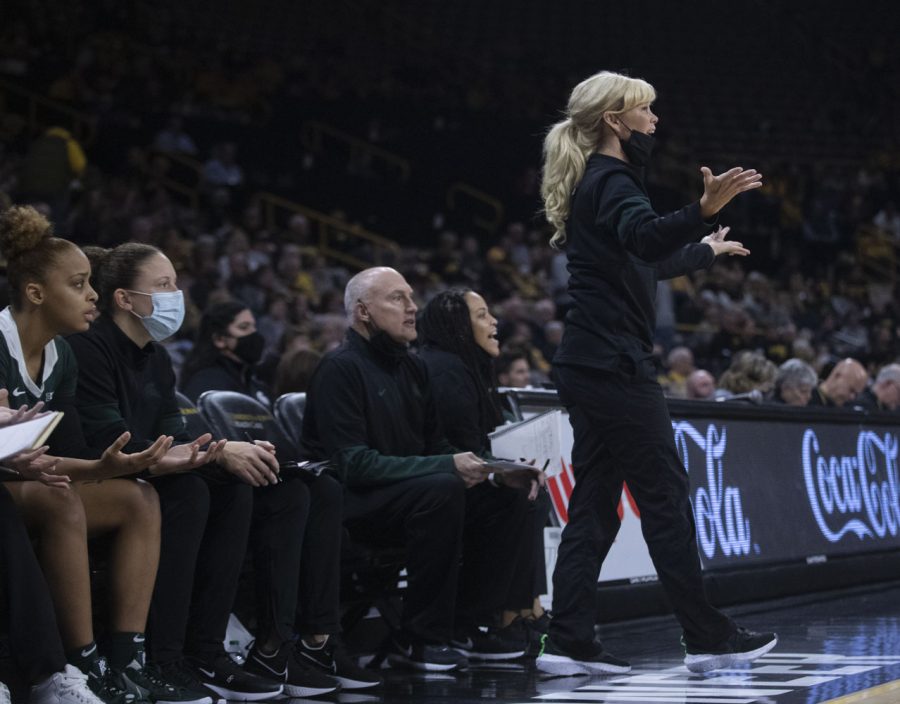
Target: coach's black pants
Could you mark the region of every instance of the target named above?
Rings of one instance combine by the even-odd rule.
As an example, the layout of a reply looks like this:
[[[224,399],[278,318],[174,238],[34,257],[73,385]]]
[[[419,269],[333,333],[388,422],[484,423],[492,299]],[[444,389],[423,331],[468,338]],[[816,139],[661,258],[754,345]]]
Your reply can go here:
[[[30,539],[13,500],[5,488],[0,483],[0,573],[3,577],[2,590],[5,594],[11,652],[12,658],[30,685],[65,668],[66,661],[49,589],[32,548]]]
[[[568,507],[569,521],[563,532],[553,579],[554,590],[551,634],[555,641],[578,648],[591,644],[597,608],[597,583],[600,567],[613,542],[620,525],[617,509],[624,479],[640,510],[642,531],[659,578],[683,627],[686,643],[696,647],[711,646],[728,637],[736,629],[732,621],[709,603],[702,581],[687,474],[677,454],[669,415],[661,387],[654,381],[575,366],[561,366],[554,369],[561,401],[567,407],[574,433],[573,468],[576,482]]]

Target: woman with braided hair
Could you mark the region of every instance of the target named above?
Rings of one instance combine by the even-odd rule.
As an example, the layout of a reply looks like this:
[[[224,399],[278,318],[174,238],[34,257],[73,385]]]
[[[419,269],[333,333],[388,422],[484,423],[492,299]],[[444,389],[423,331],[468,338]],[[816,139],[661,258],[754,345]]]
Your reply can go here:
[[[542,530],[547,517],[547,501],[533,503],[539,494],[537,481],[533,481],[524,487],[503,485],[503,475],[497,474],[493,482],[484,482],[466,490],[466,522],[463,569],[460,576],[458,634],[451,645],[476,660],[498,644],[480,642],[476,625],[497,626],[488,633],[498,639],[523,646],[524,634],[519,628],[507,629],[520,615],[524,616],[523,624],[546,629],[546,619],[535,596],[543,591],[536,573],[543,570]],[[421,356],[427,366],[440,418],[448,441],[461,451],[469,451],[481,456],[489,455],[488,434],[503,422],[492,366],[493,360],[499,353],[496,319],[491,315],[483,298],[472,290],[449,290],[436,295],[424,309],[419,322],[422,345]],[[477,568],[480,561],[509,567],[495,571],[492,584],[483,584],[484,571]],[[489,543],[480,540],[486,523],[494,525]],[[468,648],[460,646],[470,636],[472,645]]]

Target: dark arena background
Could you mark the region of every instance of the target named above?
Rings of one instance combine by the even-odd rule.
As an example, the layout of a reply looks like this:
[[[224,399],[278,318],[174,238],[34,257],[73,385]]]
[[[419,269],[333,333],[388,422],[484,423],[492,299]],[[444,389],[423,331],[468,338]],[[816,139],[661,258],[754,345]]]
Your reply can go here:
[[[560,407],[549,372],[568,306],[566,255],[551,248],[539,194],[542,140],[576,83],[603,68],[643,78],[657,89],[658,144],[647,172],[647,187],[656,211],[669,212],[701,196],[700,166],[758,168],[765,185],[729,203],[719,218],[752,253],[659,285],[656,360],[691,485],[705,578],[711,599],[750,628],[778,631],[779,646],[754,664],[705,676],[690,674],[681,663],[680,631],[652,571],[642,568],[639,520],[625,500],[616,574],[601,578],[598,628],[608,649],[631,661],[634,670],[622,676],[554,678],[539,674],[529,658],[446,674],[384,670],[384,687],[364,693],[339,693],[324,700],[401,704],[498,702],[900,703],[900,490],[897,465],[900,395],[873,410],[796,408],[769,403],[779,364],[801,358],[825,381],[839,360],[851,357],[863,364],[873,388],[882,367],[900,361],[900,5],[891,1],[773,0],[256,0],[4,0],[0,6],[0,206],[34,203],[52,220],[56,233],[81,245],[154,244],[172,260],[188,305],[185,324],[166,344],[177,368],[190,350],[203,309],[232,297],[247,303],[264,335],[270,377],[283,356],[303,349],[321,356],[341,342],[346,328],[343,293],[347,277],[371,265],[394,266],[412,286],[420,308],[438,292],[455,285],[481,292],[499,322],[500,346],[527,361],[528,387],[503,393],[516,421]],[[352,654],[367,663],[386,636],[398,581],[389,578],[371,606],[346,593],[344,638]],[[554,509],[545,532],[547,562],[552,566],[570,488],[565,462],[549,487]],[[28,699],[4,637],[0,673],[18,703]],[[98,635],[107,609],[101,544],[93,568]],[[701,401],[686,381],[695,370],[708,371],[717,390]],[[252,575],[244,579],[235,612],[251,627]]]

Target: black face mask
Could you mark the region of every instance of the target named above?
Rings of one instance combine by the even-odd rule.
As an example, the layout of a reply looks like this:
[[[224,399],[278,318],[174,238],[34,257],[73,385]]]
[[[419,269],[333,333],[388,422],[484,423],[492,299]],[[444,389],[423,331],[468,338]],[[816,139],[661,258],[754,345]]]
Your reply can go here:
[[[396,341],[377,325],[369,313],[369,320],[363,321],[365,327],[369,336],[368,342],[375,353],[382,358],[396,362],[403,358],[409,351],[409,347],[407,343]],[[359,302],[365,309],[365,304],[360,300]]]
[[[655,138],[649,135],[633,130],[622,122],[630,132],[628,140],[620,140],[622,148],[630,163],[636,167],[646,167],[650,160],[652,152],[656,144]]]
[[[369,343],[375,353],[384,358],[393,361],[398,361],[408,354],[409,348],[406,343],[397,342],[387,334],[384,330],[377,328],[373,331],[369,328],[370,332]]]
[[[233,353],[245,363],[252,366],[260,361],[265,344],[265,338],[257,331],[235,339],[237,340]]]

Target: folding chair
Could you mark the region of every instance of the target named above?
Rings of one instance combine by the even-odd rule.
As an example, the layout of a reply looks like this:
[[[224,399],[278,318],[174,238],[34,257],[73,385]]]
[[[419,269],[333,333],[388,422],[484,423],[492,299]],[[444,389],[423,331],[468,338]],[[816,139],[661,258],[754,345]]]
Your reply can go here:
[[[298,448],[301,446],[302,426],[306,403],[306,392],[294,392],[280,395],[274,403],[274,414],[282,429],[293,441]]]
[[[273,443],[277,449],[279,462],[284,463],[298,460],[298,452],[296,446],[289,436],[284,432],[270,411],[261,403],[252,397],[232,391],[206,391],[198,398],[197,407],[200,413],[210,426],[217,437],[237,441],[250,441],[263,440]]]

